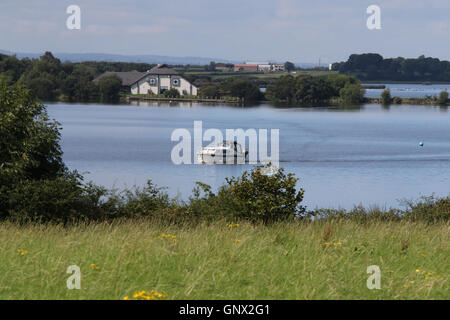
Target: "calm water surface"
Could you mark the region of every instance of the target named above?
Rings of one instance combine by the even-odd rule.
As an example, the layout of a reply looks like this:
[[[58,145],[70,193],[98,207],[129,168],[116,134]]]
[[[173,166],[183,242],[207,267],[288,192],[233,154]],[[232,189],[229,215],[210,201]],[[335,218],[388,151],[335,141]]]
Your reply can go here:
[[[445,91],[450,92],[450,84],[435,84],[431,85],[419,84],[382,84],[390,89],[392,98],[395,96],[403,98],[423,98],[427,96],[439,96],[440,92]],[[381,94],[384,89],[366,89],[365,97],[370,98],[380,98]]]
[[[300,184],[305,190],[305,204],[310,208],[319,207],[350,208],[355,204],[401,207],[399,199],[416,199],[423,195],[448,195],[450,190],[450,112],[445,108],[422,106],[394,106],[383,108],[377,105],[365,105],[358,109],[306,108],[279,109],[266,105],[250,108],[198,105],[185,105],[135,106],[131,105],[115,106],[67,104],[48,104],[49,115],[62,124],[62,144],[65,161],[70,168],[84,172],[87,178],[101,185],[120,188],[142,185],[150,178],[158,185],[167,187],[170,195],[179,195],[185,199],[190,195],[196,181],[202,181],[216,188],[224,183],[224,177],[240,175],[242,171],[250,169],[252,165],[216,165],[173,165],[169,154],[176,143],[170,140],[172,131],[177,128],[185,128],[193,132],[193,121],[202,119],[204,130],[211,128],[225,129],[276,128],[280,130],[280,165],[300,178]],[[419,147],[419,141],[424,141],[424,147]]]

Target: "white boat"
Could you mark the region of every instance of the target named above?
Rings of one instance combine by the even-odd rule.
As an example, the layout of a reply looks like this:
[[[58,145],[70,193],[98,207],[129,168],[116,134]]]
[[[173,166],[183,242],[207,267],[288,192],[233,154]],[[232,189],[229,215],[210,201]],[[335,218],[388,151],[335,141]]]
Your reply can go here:
[[[203,164],[243,164],[246,162],[246,158],[248,154],[248,151],[243,149],[241,145],[235,141],[226,141],[219,143],[214,147],[205,147],[197,153],[197,159],[198,163]]]

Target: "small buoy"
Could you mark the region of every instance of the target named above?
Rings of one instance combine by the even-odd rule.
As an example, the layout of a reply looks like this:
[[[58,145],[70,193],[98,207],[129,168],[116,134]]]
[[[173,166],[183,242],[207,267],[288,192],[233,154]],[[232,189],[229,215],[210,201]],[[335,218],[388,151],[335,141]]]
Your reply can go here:
[[[422,147],[424,146],[424,143],[423,142],[419,142],[419,146]]]

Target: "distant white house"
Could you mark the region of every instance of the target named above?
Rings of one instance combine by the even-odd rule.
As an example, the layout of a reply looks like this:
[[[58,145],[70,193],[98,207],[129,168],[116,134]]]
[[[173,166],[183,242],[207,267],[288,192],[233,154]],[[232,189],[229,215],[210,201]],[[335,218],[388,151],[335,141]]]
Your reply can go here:
[[[131,94],[162,94],[165,90],[175,89],[179,91],[180,95],[198,95],[198,88],[184,78],[177,72],[166,65],[162,64],[153,68],[134,81],[131,85]]]

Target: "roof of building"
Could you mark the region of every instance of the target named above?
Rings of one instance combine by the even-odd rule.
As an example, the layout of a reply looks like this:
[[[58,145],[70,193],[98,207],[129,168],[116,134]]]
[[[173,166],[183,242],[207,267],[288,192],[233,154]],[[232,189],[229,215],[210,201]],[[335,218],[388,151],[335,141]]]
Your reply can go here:
[[[161,64],[156,66],[147,72],[145,75],[149,74],[164,75],[179,75],[179,73],[173,69],[169,68],[166,64]]]
[[[122,81],[122,86],[129,86],[134,83],[144,75],[145,73],[134,70],[135,71],[123,72],[106,72],[100,75],[92,81],[97,82],[101,79],[107,76],[115,75],[121,79]]]
[[[233,66],[238,67],[256,67],[259,65],[255,64],[236,64]]]

